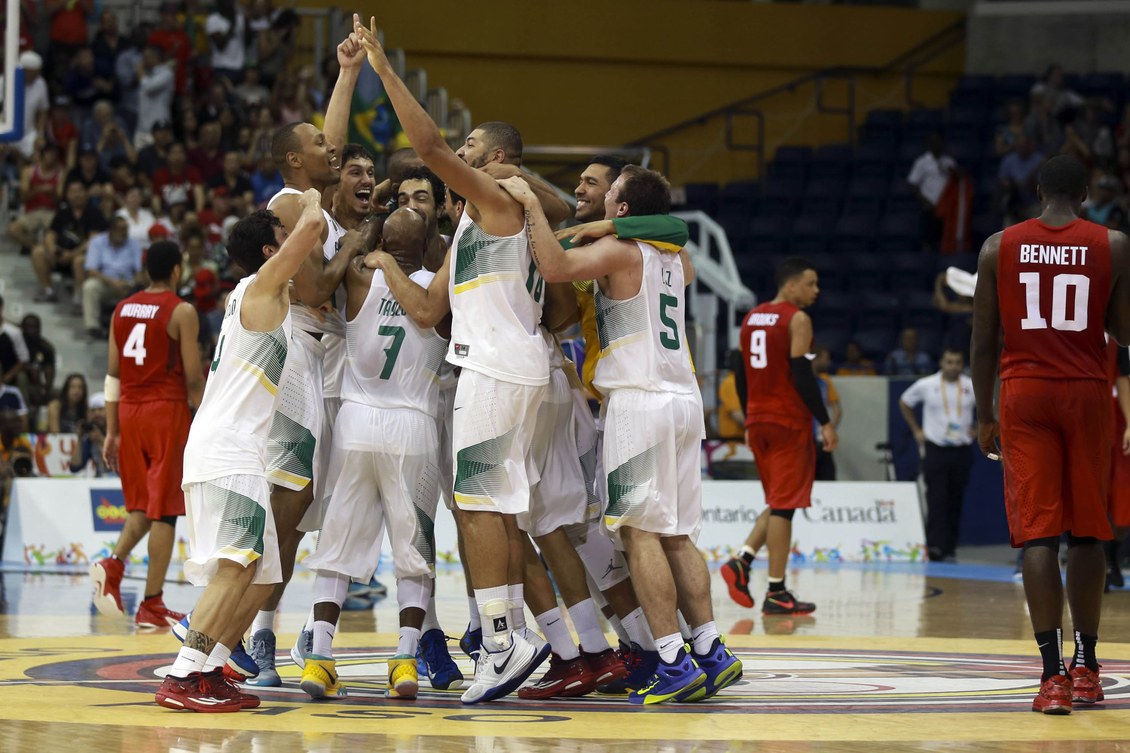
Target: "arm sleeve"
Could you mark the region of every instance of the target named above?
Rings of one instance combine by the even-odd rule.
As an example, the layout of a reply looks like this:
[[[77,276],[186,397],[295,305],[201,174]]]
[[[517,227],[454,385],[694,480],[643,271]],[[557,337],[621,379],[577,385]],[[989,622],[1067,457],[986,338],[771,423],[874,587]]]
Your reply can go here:
[[[679,218],[668,215],[644,215],[646,216],[616,218],[612,220],[618,238],[625,240],[635,240],[645,242],[663,250],[677,253],[689,241],[689,230],[686,222]]]
[[[1123,347],[1119,347],[1116,354],[1118,376],[1130,376],[1130,348]]]
[[[790,359],[790,364],[796,388],[802,400],[819,424],[823,425],[830,422],[811,363],[805,356],[799,356]]]

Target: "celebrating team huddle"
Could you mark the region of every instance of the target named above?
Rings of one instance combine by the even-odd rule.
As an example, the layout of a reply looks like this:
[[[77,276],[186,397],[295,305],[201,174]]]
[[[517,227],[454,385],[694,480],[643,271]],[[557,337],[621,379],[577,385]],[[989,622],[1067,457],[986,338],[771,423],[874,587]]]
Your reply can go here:
[[[204,591],[188,616],[172,612],[160,602],[160,577],[148,587],[156,613],[148,625],[169,626],[184,643],[155,699],[163,707],[223,713],[257,707],[260,699],[239,686],[279,686],[273,620],[304,532],[319,531],[317,550],[302,563],[317,575],[309,618],[290,653],[311,698],[337,698],[347,693],[334,665],[333,638],[350,583],[369,583],[389,535],[400,621],[397,651],[388,661],[388,698],[414,699],[421,681],[417,660],[434,689],[461,689],[464,704],[491,701],[515,692],[527,699],[580,696],[597,690],[625,694],[635,704],[703,700],[741,678],[741,664],[723,644],[712,618],[709,573],[695,542],[701,523],[699,449],[704,433],[703,406],[686,341],[685,287],[693,280],[685,224],[669,216],[669,186],[660,174],[606,157],[595,158],[582,175],[576,219],[589,223],[556,236],[552,229],[572,213],[547,184],[521,172],[522,136],[509,124],[490,121],[473,130],[457,153],[393,71],[375,32],[355,18],[353,31],[337,49],[342,68],[322,131],[305,122],[280,128],[271,147],[286,184],[264,209],[234,225],[227,250],[247,275],[230,295],[205,389],[187,392],[196,408],[180,464],[126,447],[144,418],[146,384],[125,371],[108,378],[108,399],[136,406],[120,418],[122,466],[149,478],[150,497],[181,484],[191,540],[185,576]],[[390,161],[390,190],[400,207],[382,216],[370,155],[344,142],[353,86],[366,59],[380,77],[415,155]],[[474,675],[466,679],[450,654],[435,612],[435,521],[441,498],[455,520],[468,587],[469,623],[459,646],[474,660]],[[92,567],[100,609],[120,612],[121,559],[110,558]],[[557,335],[580,321],[587,361],[583,377],[561,349]],[[180,512],[127,498],[139,526]],[[126,349],[193,340],[170,324]],[[621,641],[614,649],[601,628],[601,610]],[[121,319],[146,301],[126,301],[115,314],[115,333]],[[454,222],[450,240],[438,234],[441,212]],[[140,293],[175,311],[175,297]],[[588,406],[590,396],[603,401],[599,423]],[[573,637],[558,605],[558,592],[576,632]],[[526,624],[527,603],[542,634]],[[114,551],[125,556],[140,535]]]

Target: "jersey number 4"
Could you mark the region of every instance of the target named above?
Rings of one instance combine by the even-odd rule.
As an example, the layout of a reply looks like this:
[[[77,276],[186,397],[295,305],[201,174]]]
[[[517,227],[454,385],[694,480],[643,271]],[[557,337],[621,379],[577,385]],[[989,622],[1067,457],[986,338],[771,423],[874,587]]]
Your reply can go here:
[[[123,347],[122,353],[123,357],[129,358],[133,358],[136,365],[143,366],[147,352],[145,346],[146,323],[137,323],[131,330]]]
[[[1083,331],[1087,329],[1088,321],[1088,304],[1090,279],[1082,274],[1056,274],[1052,279],[1051,328],[1060,331]],[[1026,317],[1020,321],[1022,330],[1048,329],[1048,322],[1041,312],[1040,273],[1034,272],[1019,273],[1019,281],[1025,287],[1026,303]],[[1068,311],[1069,292],[1074,289],[1074,302],[1071,312]]]

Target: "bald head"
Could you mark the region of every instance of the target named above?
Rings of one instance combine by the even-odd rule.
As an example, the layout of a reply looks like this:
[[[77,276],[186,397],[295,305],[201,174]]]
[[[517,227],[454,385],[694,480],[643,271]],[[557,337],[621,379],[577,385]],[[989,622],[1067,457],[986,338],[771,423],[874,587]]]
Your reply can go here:
[[[392,212],[385,221],[382,232],[382,236],[385,250],[402,264],[417,269],[421,267],[427,239],[427,222],[421,213],[406,207]]]

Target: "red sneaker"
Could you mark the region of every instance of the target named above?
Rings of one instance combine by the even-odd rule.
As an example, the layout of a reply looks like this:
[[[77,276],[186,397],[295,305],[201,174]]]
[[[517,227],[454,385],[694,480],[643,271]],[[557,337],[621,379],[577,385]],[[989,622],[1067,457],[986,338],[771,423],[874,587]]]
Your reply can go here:
[[[790,590],[767,592],[763,605],[763,615],[799,615],[808,614],[815,611],[816,607],[814,603],[799,601]]]
[[[1055,675],[1042,683],[1038,694],[1033,701],[1032,710],[1046,714],[1063,715],[1070,714],[1072,709],[1072,681],[1063,675]]]
[[[1072,687],[1072,701],[1091,704],[1099,702],[1104,700],[1104,693],[1098,672],[1089,669],[1081,665],[1072,668],[1069,673]]]
[[[135,621],[138,626],[144,628],[170,628],[180,622],[185,615],[169,609],[165,606],[161,597],[157,596],[150,599],[143,600],[139,606]]]
[[[186,679],[167,676],[155,694],[156,704],[175,710],[188,710],[201,713],[220,713],[235,712],[241,710],[243,704],[228,693],[218,696],[210,681],[205,679],[205,674],[193,671]]]
[[[721,574],[728,587],[730,598],[739,605],[751,609],[754,605],[754,601],[749,591],[748,585],[750,568],[741,558],[731,558],[720,569]]]
[[[108,557],[92,564],[88,570],[93,586],[93,604],[101,614],[125,616],[120,594],[120,586],[124,571],[124,563],[116,558]]]
[[[624,660],[615,649],[610,648],[600,653],[589,653],[581,652],[581,656],[588,663],[589,671],[594,675],[596,686],[602,686],[626,678],[629,672],[628,668]]]
[[[203,679],[208,685],[215,698],[231,698],[239,702],[241,709],[253,709],[259,707],[261,702],[258,696],[243,692],[237,683],[227,677],[226,666],[221,670],[215,670],[203,674]]]
[[[568,661],[560,659],[556,654],[551,654],[550,667],[543,677],[532,685],[521,688],[518,692],[518,697],[527,700],[541,700],[556,697],[577,697],[592,692],[598,683],[583,655]]]

